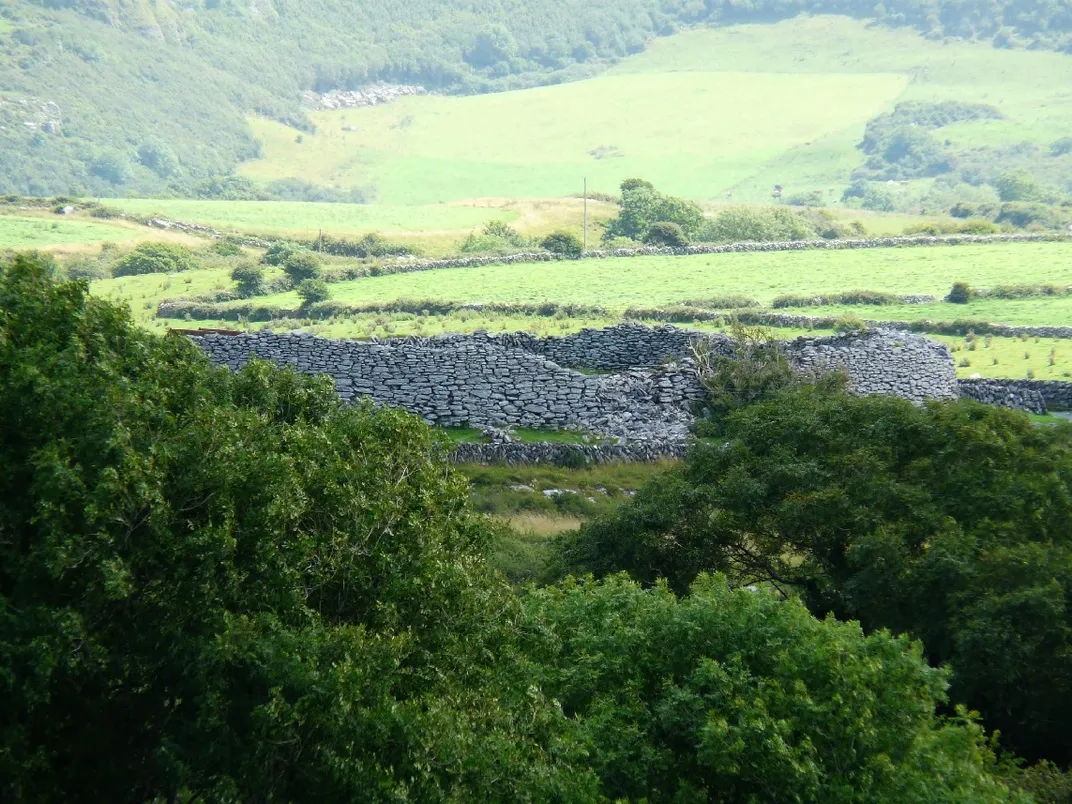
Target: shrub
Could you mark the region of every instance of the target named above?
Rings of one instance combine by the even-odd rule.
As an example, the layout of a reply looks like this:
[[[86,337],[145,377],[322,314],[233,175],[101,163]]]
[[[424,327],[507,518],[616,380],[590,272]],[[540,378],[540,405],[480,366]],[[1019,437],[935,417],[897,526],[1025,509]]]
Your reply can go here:
[[[1019,169],[1001,174],[994,183],[1002,202],[1037,202],[1043,200],[1045,191],[1041,184],[1033,175],[1022,169]]]
[[[867,331],[868,327],[867,323],[857,315],[847,314],[839,317],[834,326],[835,333],[844,334],[859,334]]]
[[[297,292],[302,301],[302,306],[307,307],[314,304],[326,301],[330,298],[330,291],[328,286],[323,280],[310,278],[301,281],[297,288]]]
[[[770,242],[808,240],[816,238],[816,232],[806,218],[784,207],[755,207],[738,205],[725,208],[704,226],[700,238],[707,242]]]
[[[681,227],[687,237],[695,238],[705,221],[702,209],[691,201],[661,194],[647,181],[632,178],[622,183],[621,210],[617,217],[607,223],[603,240],[625,237],[641,241],[654,223],[663,221],[675,223]]]
[[[123,213],[120,209],[104,205],[95,205],[90,208],[89,213],[91,217],[99,219],[115,219],[121,217]]]
[[[517,232],[507,223],[501,220],[491,220],[485,224],[482,231],[485,236],[497,238],[514,247],[521,247],[525,245],[525,238]]]
[[[985,235],[999,233],[1001,227],[989,220],[977,218],[954,222],[944,221],[938,221],[914,224],[904,228],[903,233],[907,235],[920,235],[940,236],[958,234]]]
[[[187,248],[178,244],[158,242],[141,243],[114,264],[112,273],[116,277],[157,273],[175,273],[189,270],[195,267],[193,256]]]
[[[262,260],[266,264],[276,266],[281,266],[293,255],[305,250],[303,246],[289,241],[277,241],[269,246]]]
[[[583,253],[583,243],[577,236],[570,232],[563,230],[557,230],[546,236],[540,243],[541,248],[553,253],[573,258],[580,258]]]
[[[1050,154],[1055,157],[1059,157],[1072,152],[1072,137],[1066,136],[1057,140],[1050,145]]]
[[[795,194],[790,196],[786,199],[786,203],[791,206],[806,207],[822,207],[824,202],[822,192],[817,190],[808,192]]]
[[[1063,227],[1066,221],[1066,214],[1059,209],[1041,203],[1011,202],[1002,204],[996,222],[1010,225],[1016,228],[1026,229],[1030,228],[1049,229],[1059,229]]]
[[[211,247],[212,252],[220,256],[228,257],[239,256],[243,253],[240,243],[232,239],[225,238],[216,241]]]
[[[102,279],[109,276],[109,272],[105,266],[100,260],[83,256],[74,259],[65,266],[64,271],[67,278],[74,280],[81,280],[90,281]]]
[[[308,279],[314,279],[320,277],[320,260],[314,253],[307,251],[299,251],[288,256],[283,266],[283,271],[295,286]]]
[[[680,225],[670,222],[657,222],[650,227],[645,235],[644,242],[650,245],[678,248],[687,246],[689,242],[687,237]]]
[[[236,283],[238,291],[245,297],[260,295],[264,288],[264,270],[259,266],[252,264],[244,264],[235,268],[231,275],[232,280]]]
[[[945,300],[955,304],[965,304],[971,301],[975,294],[967,283],[963,282],[955,282]]]

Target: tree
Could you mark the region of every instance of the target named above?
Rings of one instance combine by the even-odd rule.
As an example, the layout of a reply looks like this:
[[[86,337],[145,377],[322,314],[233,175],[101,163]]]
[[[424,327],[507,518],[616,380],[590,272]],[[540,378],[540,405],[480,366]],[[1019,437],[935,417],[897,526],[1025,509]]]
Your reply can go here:
[[[297,288],[297,292],[302,301],[302,306],[307,307],[330,299],[331,295],[328,285],[322,279],[306,279],[301,281]]]
[[[946,300],[951,303],[960,304],[965,304],[969,302],[975,294],[969,284],[964,282],[955,282],[952,287],[948,295]]]
[[[304,250],[304,246],[288,241],[276,241],[268,247],[262,260],[266,264],[276,266],[281,266],[292,256]]]
[[[1010,801],[1015,799],[987,776],[995,760],[980,728],[962,714],[950,721],[935,716],[935,706],[945,703],[946,672],[926,666],[917,643],[881,632],[864,637],[858,624],[816,620],[798,603],[779,600],[767,591],[731,591],[723,578],[701,576],[680,600],[662,583],[647,591],[618,575],[602,583],[576,582],[527,594],[523,600],[530,639],[524,653],[537,661],[540,684],[577,724],[577,731],[608,800],[667,802],[747,801],[798,802]]]
[[[140,243],[130,252],[116,262],[113,268],[113,275],[117,277],[155,273],[176,273],[192,269],[195,265],[191,252],[185,247],[178,244],[158,242]]]
[[[230,276],[236,284],[238,290],[244,298],[259,295],[263,292],[264,282],[264,270],[258,266],[249,263],[237,266]]]
[[[489,529],[468,510],[466,482],[445,465],[441,446],[425,424],[400,410],[339,403],[332,383],[256,362],[237,374],[219,370],[185,338],[161,338],[135,327],[126,310],[87,296],[85,283],[53,284],[40,260],[20,256],[0,271],[0,590],[0,767],[6,795],[40,801],[264,800],[595,800],[595,779],[584,767],[560,710],[515,667],[518,603],[508,586],[486,568]]]
[[[1010,202],[1023,201],[1034,202],[1043,201],[1045,193],[1040,183],[1033,175],[1022,169],[1018,169],[1001,174],[994,183],[1002,202]]]
[[[572,233],[564,230],[556,230],[545,237],[540,244],[541,248],[556,254],[572,258],[580,258],[583,254],[583,245],[580,239]]]
[[[302,250],[290,254],[283,265],[283,271],[295,286],[306,280],[319,278],[320,272],[320,260],[314,253]]]
[[[628,179],[621,184],[621,208],[617,217],[608,222],[603,238],[608,241],[620,237],[642,240],[654,223],[667,222],[678,224],[688,238],[699,232],[705,221],[702,209],[696,203],[658,193],[651,183],[638,179]]]
[[[951,698],[981,712],[986,727],[1000,730],[1004,745],[1031,759],[1047,758],[1064,765],[1072,758],[1072,739],[1063,725],[1072,715],[1072,610],[1064,602],[1072,586],[1072,432],[1069,427],[1037,428],[1020,412],[966,402],[933,403],[921,408],[891,397],[853,398],[824,385],[784,390],[727,416],[721,438],[694,446],[684,468],[658,476],[618,513],[589,525],[560,544],[563,564],[598,576],[624,570],[648,584],[663,576],[681,592],[703,571],[722,571],[737,584],[765,584],[801,594],[813,612],[860,620],[867,629],[887,628],[922,639],[928,661],[953,667]]]

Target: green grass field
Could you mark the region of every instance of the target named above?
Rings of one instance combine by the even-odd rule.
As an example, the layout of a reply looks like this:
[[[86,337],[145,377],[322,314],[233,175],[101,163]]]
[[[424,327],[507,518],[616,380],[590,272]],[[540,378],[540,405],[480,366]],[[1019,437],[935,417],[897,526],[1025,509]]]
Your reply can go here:
[[[404,299],[432,299],[471,302],[553,302],[601,305],[612,311],[635,305],[648,306],[673,304],[727,294],[741,294],[768,304],[777,295],[832,292],[863,288],[905,294],[916,293],[944,296],[954,281],[965,281],[978,288],[1011,283],[1072,284],[1072,242],[915,248],[702,255],[683,257],[647,257],[536,264],[500,265],[364,278],[331,286],[333,299],[356,304]],[[293,292],[261,298],[264,304],[295,308],[299,301]],[[961,305],[946,305],[952,317],[966,317]],[[1068,319],[1059,311],[1062,318],[1044,323],[1062,323]]]
[[[264,180],[296,176],[314,182],[365,188],[381,203],[425,204],[484,196],[548,197],[577,192],[584,175],[594,190],[612,191],[624,176],[644,176],[668,192],[701,199],[767,200],[775,182],[791,193],[820,189],[834,201],[862,157],[855,148],[867,120],[902,100],[961,100],[994,104],[1007,119],[951,126],[946,135],[956,147],[1027,141],[1044,146],[1072,129],[1072,106],[1064,96],[1072,77],[1072,62],[1058,53],[997,50],[987,44],[929,42],[911,31],[877,28],[843,17],[802,17],[772,25],[751,25],[690,31],[652,42],[650,48],[597,78],[570,84],[475,97],[418,97],[375,108],[314,114],[319,133],[297,139],[298,132],[276,123],[253,119],[253,130],[264,146],[264,159],[243,165],[244,176]]]
[[[387,234],[405,233],[426,235],[444,231],[452,232],[467,231],[491,219],[512,221],[520,217],[518,213],[494,208],[439,204],[412,207],[402,206],[289,202],[227,201],[170,199],[116,199],[105,202],[125,211],[142,215],[160,215],[178,220],[252,233],[268,232],[274,234],[310,238],[322,231],[336,235],[355,235],[375,231]]]
[[[140,235],[136,229],[128,228],[94,221],[74,219],[64,219],[57,216],[43,217],[0,215],[0,248],[21,249],[46,248],[56,246],[90,244],[105,241],[119,242],[136,238]]]

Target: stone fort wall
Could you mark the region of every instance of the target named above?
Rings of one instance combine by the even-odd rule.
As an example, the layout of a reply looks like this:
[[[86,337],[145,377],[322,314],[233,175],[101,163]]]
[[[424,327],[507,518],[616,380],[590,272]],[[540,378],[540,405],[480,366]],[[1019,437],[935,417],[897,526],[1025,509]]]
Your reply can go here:
[[[341,398],[351,401],[366,396],[376,402],[405,408],[438,425],[505,425],[547,428],[576,427],[632,441],[683,441],[689,430],[692,403],[705,395],[691,358],[693,343],[703,339],[715,354],[732,354],[732,343],[726,336],[667,326],[653,328],[630,323],[599,330],[586,330],[571,336],[540,338],[526,333],[453,335],[430,338],[400,338],[382,342],[325,339],[307,335],[260,333],[249,335],[208,334],[191,337],[216,363],[238,369],[255,356],[306,373],[332,375]],[[955,399],[959,395],[952,358],[945,345],[905,332],[880,331],[861,335],[798,339],[785,345],[790,361],[803,372],[846,371],[852,392],[888,394],[920,402],[926,399]],[[585,374],[576,367],[615,373]]]

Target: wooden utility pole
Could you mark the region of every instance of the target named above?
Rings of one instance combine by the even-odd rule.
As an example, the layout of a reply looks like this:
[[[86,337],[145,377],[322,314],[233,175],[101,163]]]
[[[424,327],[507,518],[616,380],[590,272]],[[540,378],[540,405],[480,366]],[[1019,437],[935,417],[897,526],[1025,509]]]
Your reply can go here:
[[[584,176],[583,203],[584,214],[583,233],[583,251],[587,252],[588,248],[587,233],[588,214],[587,195],[587,180]]]

